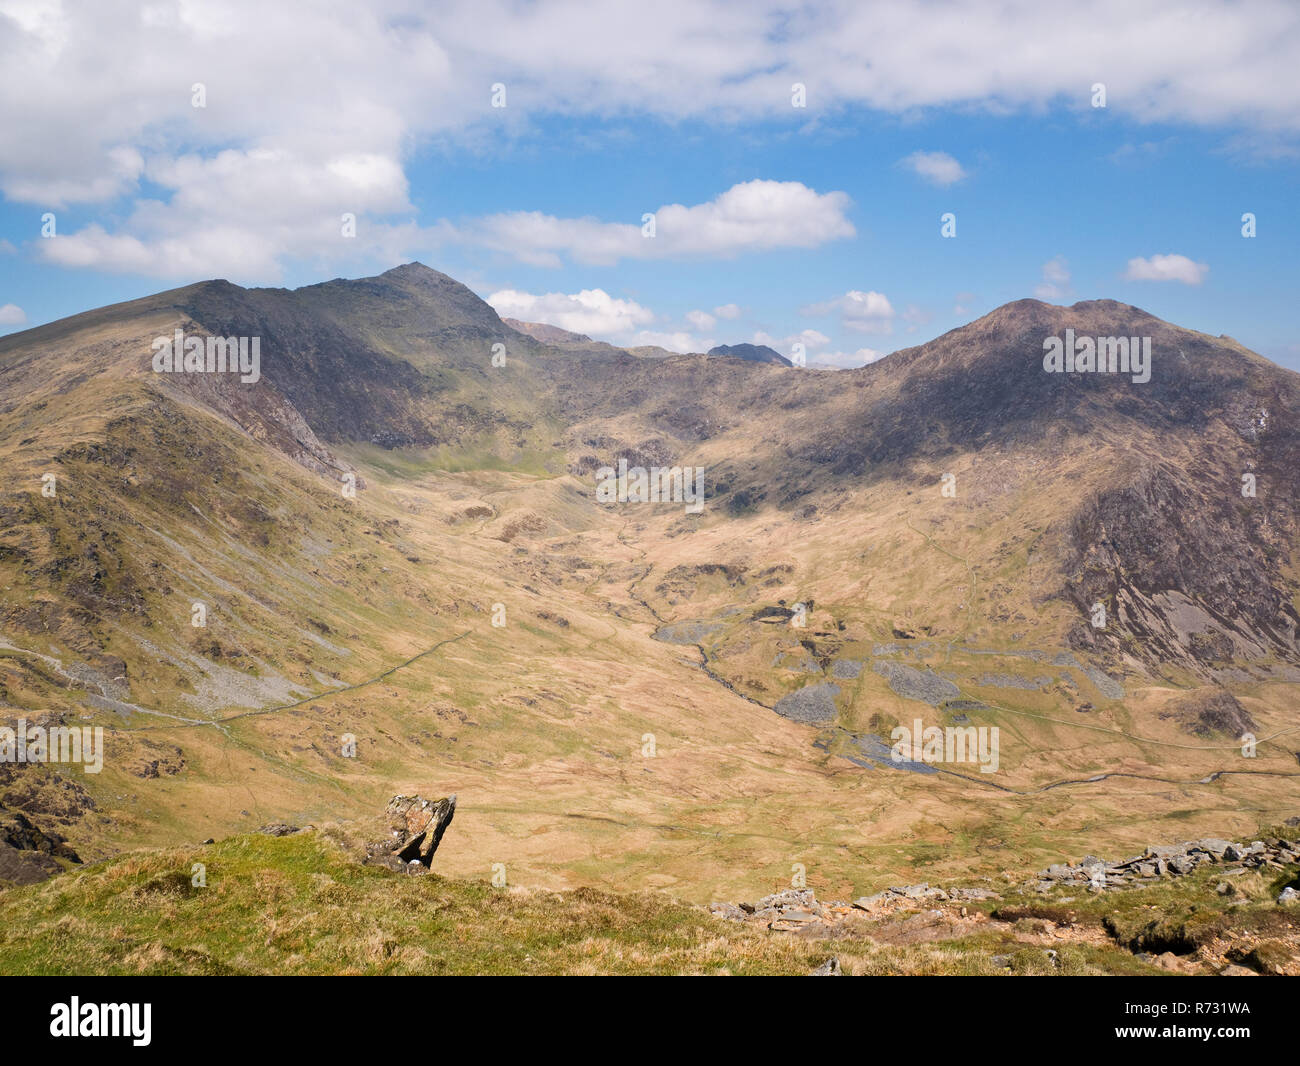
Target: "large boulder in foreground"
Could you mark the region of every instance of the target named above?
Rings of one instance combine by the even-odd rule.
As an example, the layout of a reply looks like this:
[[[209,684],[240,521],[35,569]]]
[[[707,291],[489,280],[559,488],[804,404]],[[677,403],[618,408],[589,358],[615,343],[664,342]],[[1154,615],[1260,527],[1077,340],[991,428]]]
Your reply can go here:
[[[418,795],[411,796],[399,795],[392,798],[384,810],[389,824],[390,836],[367,846],[367,861],[395,870],[420,872],[427,870],[446,830],[454,816],[457,798],[455,794],[432,802]]]

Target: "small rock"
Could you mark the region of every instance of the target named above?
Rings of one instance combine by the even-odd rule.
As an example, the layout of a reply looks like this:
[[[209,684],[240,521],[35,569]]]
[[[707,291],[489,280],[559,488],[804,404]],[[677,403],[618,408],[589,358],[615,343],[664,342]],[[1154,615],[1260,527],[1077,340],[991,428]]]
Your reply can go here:
[[[840,964],[836,957],[832,957],[820,966],[811,972],[810,976],[842,976],[842,972]]]
[[[763,909],[774,907],[809,907],[815,905],[815,896],[812,889],[787,889],[787,890],[769,895],[757,902],[756,909]]]
[[[1234,964],[1230,964],[1218,972],[1220,976],[1259,976],[1255,972],[1244,966]]]
[[[1284,905],[1300,901],[1300,894],[1293,886],[1287,886],[1282,891],[1278,897],[1277,902]]]
[[[984,900],[996,898],[998,894],[989,889],[976,887],[974,888],[954,888],[949,891],[949,895],[955,899],[964,900]]]

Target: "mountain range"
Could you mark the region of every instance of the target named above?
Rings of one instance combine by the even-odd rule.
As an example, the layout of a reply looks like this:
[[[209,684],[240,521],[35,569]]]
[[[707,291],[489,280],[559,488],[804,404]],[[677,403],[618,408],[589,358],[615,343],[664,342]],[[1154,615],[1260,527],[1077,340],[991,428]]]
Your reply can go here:
[[[1297,797],[1299,378],[1231,340],[1181,328],[1117,301],[1013,302],[947,334],[851,371],[802,368],[753,344],[688,355],[618,347],[550,327],[505,319],[454,279],[415,262],[376,276],[285,291],[209,280],[0,338],[0,718],[101,725],[109,738],[103,774],[0,764],[0,802],[67,836],[84,860],[129,847],[217,836],[254,823],[350,817],[395,792],[458,792],[462,807],[440,858],[466,876],[502,862],[528,884],[668,888],[691,899],[778,883],[800,862],[835,891],[863,890],[863,879],[966,870],[1170,835],[1287,813]],[[896,727],[917,722],[1000,727],[999,772],[903,770],[878,757]],[[1044,370],[1045,340],[1075,338],[1149,338],[1151,377]],[[705,507],[598,500],[598,478],[618,466],[702,469]],[[259,338],[260,374],[155,372],[155,353],[179,331],[184,338]]]

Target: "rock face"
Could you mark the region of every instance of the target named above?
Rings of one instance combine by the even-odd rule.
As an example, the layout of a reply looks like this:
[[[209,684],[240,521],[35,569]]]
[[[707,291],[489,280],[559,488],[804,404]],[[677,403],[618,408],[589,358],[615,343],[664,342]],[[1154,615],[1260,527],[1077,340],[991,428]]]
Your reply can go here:
[[[411,796],[399,795],[391,799],[384,812],[389,822],[390,838],[372,843],[367,848],[368,862],[396,870],[421,872],[429,869],[434,855],[446,830],[454,816],[457,798],[455,794],[432,802],[418,795]]]
[[[64,867],[56,860],[62,859],[75,863],[82,861],[60,834],[41,830],[23,813],[0,807],[0,885],[7,883],[16,885],[38,883],[61,871]]]
[[[1229,691],[1213,686],[1206,686],[1191,691],[1171,701],[1167,714],[1174,714],[1183,730],[1192,735],[1208,739],[1220,736],[1239,737],[1248,732],[1257,732],[1259,727],[1253,718]]]

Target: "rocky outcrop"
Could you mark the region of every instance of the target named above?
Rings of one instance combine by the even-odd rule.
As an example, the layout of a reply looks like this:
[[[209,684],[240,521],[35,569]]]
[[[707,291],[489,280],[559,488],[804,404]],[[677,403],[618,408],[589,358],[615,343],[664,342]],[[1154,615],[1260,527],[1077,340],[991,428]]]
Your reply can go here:
[[[1203,866],[1223,866],[1225,873],[1260,867],[1280,869],[1300,863],[1300,839],[1289,841],[1274,837],[1245,844],[1215,838],[1165,845],[1151,845],[1141,854],[1119,862],[1110,862],[1089,855],[1076,864],[1053,864],[1038,874],[1037,890],[1046,893],[1059,884],[1067,884],[1097,892],[1154,879],[1184,876]]]
[[[1167,710],[1160,717],[1174,716],[1186,733],[1206,739],[1223,736],[1235,738],[1258,731],[1258,725],[1250,714],[1230,692],[1223,688],[1210,686],[1193,690],[1171,701]]]
[[[794,721],[806,724],[817,724],[832,721],[838,712],[834,701],[840,690],[838,686],[826,683],[810,684],[779,699],[773,708],[777,714]]]
[[[80,864],[80,859],[75,851],[60,834],[40,829],[23,813],[0,807],[0,884],[30,884],[45,880],[65,868],[59,860]]]
[[[837,936],[847,920],[856,913],[878,916],[922,906],[927,903],[977,901],[997,898],[997,893],[983,887],[955,887],[948,889],[919,884],[890,887],[877,894],[852,901],[818,901],[812,888],[790,889],[769,895],[753,903],[711,903],[709,911],[720,919],[759,925],[773,931],[794,933],[813,938]]]
[[[454,816],[457,798],[455,794],[432,802],[418,795],[399,795],[392,798],[384,811],[391,831],[389,837],[367,845],[367,862],[403,872],[423,872],[430,868],[434,854]]]

